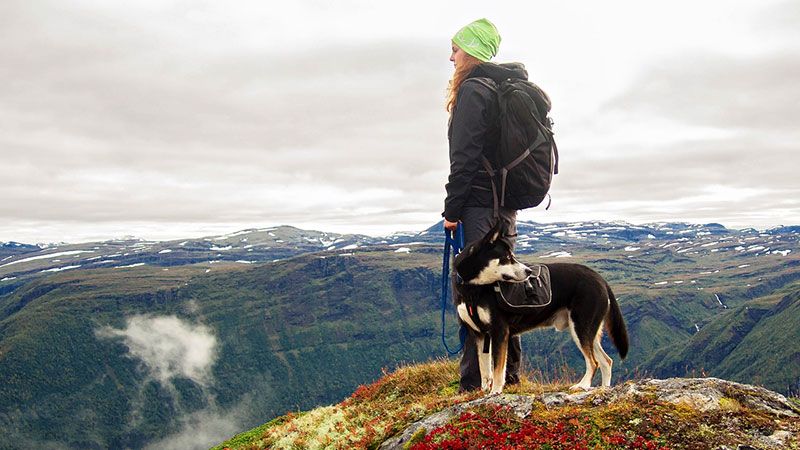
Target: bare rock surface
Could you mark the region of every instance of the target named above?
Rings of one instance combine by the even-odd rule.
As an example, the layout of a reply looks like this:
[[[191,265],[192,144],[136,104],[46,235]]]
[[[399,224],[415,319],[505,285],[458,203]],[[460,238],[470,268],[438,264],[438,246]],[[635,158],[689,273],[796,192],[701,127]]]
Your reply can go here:
[[[540,396],[540,400],[548,407],[570,404],[584,404],[588,402],[597,405],[638,396],[655,396],[658,400],[676,404],[684,404],[702,412],[717,410],[725,407],[725,400],[733,400],[750,409],[781,417],[800,417],[800,411],[782,395],[764,388],[713,378],[670,378],[665,380],[657,379],[648,379],[626,383],[610,388],[598,388],[585,392],[572,393],[564,392],[546,393]]]

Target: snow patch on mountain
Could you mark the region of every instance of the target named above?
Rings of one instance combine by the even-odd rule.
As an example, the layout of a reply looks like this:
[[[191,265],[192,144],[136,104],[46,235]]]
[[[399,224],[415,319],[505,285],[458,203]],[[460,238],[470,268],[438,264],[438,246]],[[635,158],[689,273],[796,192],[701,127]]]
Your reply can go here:
[[[128,265],[118,266],[113,267],[115,268],[129,268],[142,266],[146,264],[147,263],[140,262],[142,263],[136,263]]]
[[[72,266],[69,266],[54,268],[39,271],[42,272],[57,272],[78,268],[82,266],[80,265],[76,265]]]
[[[572,255],[571,253],[564,251],[556,251],[546,255],[540,256],[542,258],[554,257],[558,258],[565,257],[571,257]]]
[[[5,267],[16,264],[37,260],[50,258],[60,256],[74,255],[84,253],[95,253],[91,250],[76,250],[74,251],[66,251],[53,253],[25,258],[7,263],[0,266],[0,268]]]

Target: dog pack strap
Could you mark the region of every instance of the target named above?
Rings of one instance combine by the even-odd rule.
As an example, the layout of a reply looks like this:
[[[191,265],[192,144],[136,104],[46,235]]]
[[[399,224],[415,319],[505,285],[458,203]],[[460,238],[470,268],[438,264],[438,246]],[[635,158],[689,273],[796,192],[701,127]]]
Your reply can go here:
[[[489,174],[492,188],[493,204],[493,218],[499,217],[499,205],[500,203],[498,199],[497,189],[495,181],[495,175],[496,173],[492,167],[490,162],[486,156],[482,154],[481,160],[484,167],[488,174]]]
[[[538,286],[542,287],[542,282],[541,278],[542,270],[543,265],[537,265],[537,270],[538,268],[536,275],[532,275],[528,278],[532,278],[536,279]]]

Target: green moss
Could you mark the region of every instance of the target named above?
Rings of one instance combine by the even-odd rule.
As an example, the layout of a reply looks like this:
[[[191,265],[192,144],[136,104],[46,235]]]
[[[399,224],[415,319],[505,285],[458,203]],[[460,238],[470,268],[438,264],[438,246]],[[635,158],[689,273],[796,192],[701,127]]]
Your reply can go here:
[[[411,437],[407,443],[403,447],[404,450],[408,450],[413,445],[418,442],[422,441],[427,433],[427,431],[424,427],[420,427]]]
[[[241,447],[247,444],[251,444],[261,439],[270,428],[284,424],[292,417],[289,416],[280,416],[262,425],[243,433],[239,434],[211,449],[212,450],[222,450],[228,448],[236,448]]]
[[[726,411],[733,412],[740,411],[742,407],[738,400],[732,398],[724,397],[720,399],[719,404],[721,410]]]
[[[455,379],[443,387],[439,392],[440,395],[446,396],[450,396],[454,395],[458,393],[459,385],[459,380]]]

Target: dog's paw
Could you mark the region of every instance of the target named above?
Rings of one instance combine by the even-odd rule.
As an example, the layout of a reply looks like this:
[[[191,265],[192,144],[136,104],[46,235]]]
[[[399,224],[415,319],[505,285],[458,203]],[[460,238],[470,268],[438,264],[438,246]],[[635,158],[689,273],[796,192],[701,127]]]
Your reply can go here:
[[[486,379],[482,379],[482,389],[484,392],[488,392],[492,390],[493,379],[489,378],[484,378]]]

